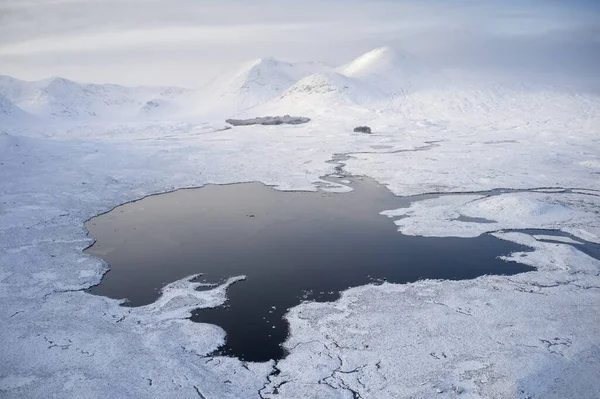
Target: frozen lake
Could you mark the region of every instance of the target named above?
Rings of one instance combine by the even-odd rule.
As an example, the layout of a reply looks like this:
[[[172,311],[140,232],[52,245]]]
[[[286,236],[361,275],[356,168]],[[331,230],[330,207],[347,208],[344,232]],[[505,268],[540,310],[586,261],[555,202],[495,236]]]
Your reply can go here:
[[[384,281],[403,283],[424,279],[468,279],[491,274],[509,275],[532,270],[529,266],[499,260],[497,256],[525,250],[522,246],[486,235],[475,238],[437,238],[406,236],[399,233],[391,218],[380,215],[381,211],[409,206],[410,202],[427,197],[402,198],[393,196],[388,189],[367,178],[352,178],[348,180],[329,179],[336,183],[349,181],[353,191],[347,193],[309,192],[281,192],[259,183],[208,186],[148,197],[119,207],[87,222],[88,233],[98,241],[85,252],[104,258],[112,267],[100,284],[89,291],[94,294],[128,299],[127,306],[139,306],[151,303],[159,297],[161,288],[171,282],[196,273],[203,273],[202,281],[214,284],[233,276],[246,275],[247,279],[230,286],[227,303],[221,307],[197,310],[192,317],[193,321],[217,324],[227,332],[227,341],[220,353],[250,361],[264,361],[281,358],[285,355],[281,345],[289,333],[284,316],[288,309],[304,301],[330,301],[339,298],[339,292],[351,287]]]

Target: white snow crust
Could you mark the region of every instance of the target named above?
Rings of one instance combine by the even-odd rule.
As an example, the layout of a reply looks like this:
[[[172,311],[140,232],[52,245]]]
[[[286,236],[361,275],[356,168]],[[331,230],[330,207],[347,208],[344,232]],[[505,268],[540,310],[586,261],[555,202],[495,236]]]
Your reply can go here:
[[[597,210],[600,205],[600,196],[590,196],[562,193],[521,192],[486,196],[472,195],[451,195],[412,203],[410,207],[381,212],[384,216],[403,217],[395,222],[401,232],[407,235],[473,237],[486,233],[500,230],[535,229],[560,230],[571,233],[575,236],[586,239],[592,236],[598,238],[600,234],[600,220],[597,216]],[[485,224],[460,220],[460,216],[471,218],[479,218],[489,220]]]
[[[59,78],[29,83],[2,76],[0,83],[0,163],[0,396],[8,398],[200,397],[205,398],[451,398],[597,398],[600,348],[600,262],[577,250],[576,246],[545,242],[510,229],[558,229],[589,242],[600,242],[598,156],[600,149],[600,98],[561,87],[540,87],[520,82],[505,82],[428,70],[413,67],[417,61],[382,49],[336,69],[317,64],[297,65],[267,59],[245,65],[236,75],[217,78],[208,89],[133,88],[78,83]],[[536,266],[536,271],[514,276],[486,276],[467,281],[424,281],[403,285],[369,285],[348,290],[333,303],[305,303],[288,311],[291,334],[285,345],[291,354],[281,361],[258,364],[210,355],[226,337],[220,327],[187,321],[191,309],[223,304],[229,284],[244,284],[240,275],[209,291],[195,291],[194,276],[166,285],[158,301],[142,308],[124,308],[119,301],[88,294],[83,289],[99,283],[109,265],[81,251],[93,243],[82,224],[91,217],[147,195],[209,184],[260,181],[280,190],[314,190],[332,185],[323,179],[341,163],[347,172],[373,177],[398,195],[439,194],[397,210],[382,210],[403,234],[470,237],[490,232],[500,238],[532,247],[533,251],[507,255],[506,260]],[[295,114],[312,118],[308,124],[225,128],[224,118]],[[353,127],[365,124],[374,128],[372,136],[352,132]],[[492,223],[477,223],[468,218],[484,218]]]

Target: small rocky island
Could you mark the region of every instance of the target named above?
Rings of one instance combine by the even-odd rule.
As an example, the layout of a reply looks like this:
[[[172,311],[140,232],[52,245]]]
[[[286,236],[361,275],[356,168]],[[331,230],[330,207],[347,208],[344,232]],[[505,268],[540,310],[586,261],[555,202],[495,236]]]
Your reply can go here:
[[[304,117],[299,117],[287,115],[282,116],[271,116],[259,117],[248,119],[227,119],[226,122],[234,126],[244,126],[260,124],[263,125],[272,125],[289,124],[293,124],[293,125],[306,123],[310,121],[310,118]]]

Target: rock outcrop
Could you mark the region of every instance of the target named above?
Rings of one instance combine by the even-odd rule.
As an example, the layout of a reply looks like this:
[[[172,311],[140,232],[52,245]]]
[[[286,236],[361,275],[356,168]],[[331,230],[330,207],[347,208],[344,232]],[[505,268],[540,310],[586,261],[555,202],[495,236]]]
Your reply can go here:
[[[369,134],[372,133],[371,128],[367,126],[359,126],[353,129],[355,130],[352,131],[357,132],[365,133]]]
[[[311,118],[303,117],[296,117],[288,115],[282,116],[273,116],[259,117],[248,119],[227,119],[226,122],[234,126],[245,126],[258,124],[265,125],[296,124],[300,124],[309,122]]]

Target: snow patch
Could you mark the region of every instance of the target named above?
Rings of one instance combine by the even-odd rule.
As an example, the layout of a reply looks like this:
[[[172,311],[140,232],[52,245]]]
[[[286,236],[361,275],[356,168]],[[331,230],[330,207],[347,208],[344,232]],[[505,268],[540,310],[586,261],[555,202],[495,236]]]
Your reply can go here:
[[[600,205],[600,198],[574,194],[562,193],[552,194],[536,192],[523,192],[519,193],[501,194],[488,196],[478,195],[447,195],[437,198],[412,203],[410,207],[381,212],[388,217],[403,217],[395,222],[401,233],[409,235],[474,237],[489,232],[511,229],[542,229],[561,230],[576,235],[570,229],[585,223],[589,228],[600,233],[600,221],[596,220],[593,209]],[[477,223],[458,220],[461,214],[469,218],[488,219],[490,223]]]

